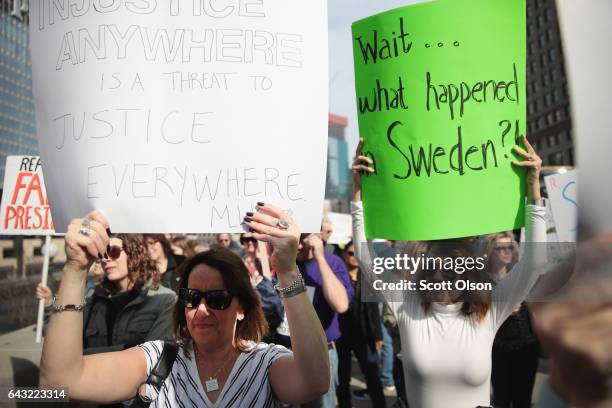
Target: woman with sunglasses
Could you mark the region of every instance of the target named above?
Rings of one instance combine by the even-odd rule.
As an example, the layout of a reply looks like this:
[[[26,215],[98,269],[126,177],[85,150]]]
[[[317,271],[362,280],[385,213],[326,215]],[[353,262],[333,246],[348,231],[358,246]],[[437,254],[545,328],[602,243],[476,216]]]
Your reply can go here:
[[[128,348],[150,340],[168,340],[172,334],[172,312],[176,298],[174,292],[160,285],[160,277],[153,262],[150,258],[142,235],[132,234],[118,234],[110,237],[106,253],[99,262],[104,274],[102,282],[94,287],[85,300],[85,306],[83,310],[83,346],[87,354]]]
[[[402,345],[402,358],[408,402],[410,406],[425,408],[449,407],[466,408],[490,405],[491,350],[495,333],[510,314],[527,296],[547,258],[539,245],[528,245],[521,259],[506,278],[502,280],[490,291],[474,291],[462,289],[466,279],[466,270],[457,266],[469,257],[475,263],[481,252],[472,238],[415,243],[409,255],[420,257],[422,253],[428,259],[451,258],[455,267],[450,270],[452,276],[447,276],[445,268],[432,266],[427,272],[421,268],[415,275],[399,270],[378,276],[373,272],[373,261],[377,256],[370,243],[366,241],[361,196],[361,173],[375,174],[372,159],[361,154],[362,140],[358,146],[353,168],[354,197],[351,206],[355,252],[364,272],[364,280],[370,284],[376,279],[383,279],[387,282],[412,279],[417,286],[424,281],[432,290],[383,291],[379,293],[390,307],[397,319]],[[514,166],[527,167],[527,204],[525,214],[527,243],[546,242],[545,208],[541,204],[539,179],[542,161],[524,135],[522,141],[526,151],[515,145],[514,152],[525,160],[512,162]],[[481,282],[488,277],[474,277]],[[461,286],[457,287],[457,281],[463,281]]]
[[[531,406],[532,393],[539,361],[540,349],[538,340],[532,328],[529,312],[527,308],[527,304],[523,302],[515,308],[498,330],[493,344],[492,359],[492,374],[491,379],[493,390],[493,406],[501,408],[527,408]],[[487,235],[485,251],[487,255],[488,271],[492,280],[498,282],[507,277],[518,258],[518,245],[511,231]]]
[[[259,342],[266,323],[259,302],[241,258],[227,251],[211,251],[197,255],[185,264],[179,287],[180,300],[176,305],[174,327],[180,343],[178,354],[166,379],[158,390],[146,382],[160,355],[162,342],[150,342],[119,352],[87,356],[82,354],[82,338],[83,316],[81,312],[85,275],[88,265],[107,252],[109,222],[98,212],[93,212],[83,219],[72,220],[65,238],[67,259],[56,301],[56,312],[50,321],[41,359],[40,386],[66,388],[72,399],[101,403],[110,403],[127,400],[137,395],[145,395],[153,402],[151,407],[279,407],[279,401],[295,404],[306,402],[326,392],[330,383],[327,344],[323,330],[307,294],[304,283],[295,264],[300,233],[298,227],[281,209],[259,202],[257,213],[248,213],[244,222],[252,237],[265,242],[273,249],[270,258],[279,279],[278,289],[282,296],[292,335],[293,351]]]

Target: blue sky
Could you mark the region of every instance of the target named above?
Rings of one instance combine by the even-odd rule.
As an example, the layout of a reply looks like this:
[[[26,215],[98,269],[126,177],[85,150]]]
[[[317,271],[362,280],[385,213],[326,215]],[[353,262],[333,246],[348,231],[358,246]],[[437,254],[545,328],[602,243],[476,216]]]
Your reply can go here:
[[[329,26],[329,66],[330,112],[348,117],[349,122],[346,134],[349,145],[349,160],[351,159],[358,139],[358,127],[355,100],[351,31],[351,23],[355,21],[383,11],[410,4],[421,2],[423,0],[328,0]]]

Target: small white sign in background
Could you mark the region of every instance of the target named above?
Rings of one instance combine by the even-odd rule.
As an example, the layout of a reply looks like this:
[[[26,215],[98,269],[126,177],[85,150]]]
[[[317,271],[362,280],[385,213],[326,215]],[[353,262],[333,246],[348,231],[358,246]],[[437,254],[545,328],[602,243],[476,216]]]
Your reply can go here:
[[[544,178],[545,183],[548,194],[557,236],[559,242],[576,242],[578,209],[578,187],[577,183],[578,173],[577,169],[563,173],[553,174]]]
[[[42,164],[39,156],[8,156],[6,161],[3,194],[0,208],[1,220],[0,235],[54,235],[54,228],[42,171]]]

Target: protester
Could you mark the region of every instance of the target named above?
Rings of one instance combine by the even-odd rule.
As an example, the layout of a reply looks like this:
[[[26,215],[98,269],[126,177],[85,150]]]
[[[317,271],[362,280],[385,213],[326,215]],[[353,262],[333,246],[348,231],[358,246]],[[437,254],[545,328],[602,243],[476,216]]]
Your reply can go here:
[[[237,243],[232,239],[232,235],[228,233],[221,233],[217,234],[216,243],[212,248],[223,248],[230,249],[241,257],[244,256],[244,249]]]
[[[526,303],[521,303],[500,327],[493,343],[491,380],[493,388],[493,406],[501,408],[531,408],[532,393],[536,375],[540,353],[538,340],[533,332]],[[511,232],[487,235],[485,251],[487,255],[487,268],[492,280],[499,282],[506,277],[518,259],[518,245]]]
[[[361,293],[363,286],[361,286],[359,265],[355,257],[353,243],[349,242],[344,249],[342,255],[350,276],[352,286],[355,294],[346,312],[339,315],[339,324],[342,335],[336,342],[339,363],[338,370],[338,386],[337,390],[338,406],[342,408],[352,408],[350,388],[352,352],[355,356],[366,381],[368,393],[375,408],[386,406],[380,375],[378,353],[383,346],[382,333],[382,326],[377,302],[362,302]]]
[[[230,249],[231,244],[232,240],[231,235],[227,233],[219,233],[221,234],[217,234],[217,249]]]
[[[337,314],[346,312],[353,297],[353,290],[346,267],[340,258],[324,251],[323,242],[318,234],[302,234],[299,251],[297,255],[297,264],[310,291],[312,302],[325,332],[330,364],[330,383],[329,391],[319,399],[305,405],[310,408],[321,407],[335,407],[338,366],[338,359],[335,342],[341,336]],[[292,346],[294,335],[292,327],[290,331]]]
[[[128,348],[149,340],[163,340],[171,338],[172,310],[176,300],[175,293],[159,284],[159,274],[155,268],[155,264],[150,258],[142,235],[118,234],[110,237],[106,253],[107,257],[99,260],[105,275],[103,281],[87,294],[83,311],[83,348],[87,354]]]
[[[323,242],[325,250],[330,253],[335,253],[336,246],[330,243],[329,242],[330,238],[333,233],[333,229],[332,222],[327,217],[322,220],[320,231],[320,237]]]
[[[268,324],[268,330],[263,337],[263,341],[268,342],[274,342],[276,330],[282,321],[284,316],[284,310],[281,300],[272,283],[269,279],[263,276],[261,260],[257,255],[257,240],[252,237],[241,234],[240,238],[240,242],[245,248],[245,255],[242,259],[247,269],[251,283],[257,292]]]
[[[386,392],[395,392],[396,388],[394,384],[394,378],[393,374],[394,364],[394,355],[392,338],[386,326],[381,323],[383,344],[380,351],[381,369],[381,379],[383,386],[383,390]],[[380,312],[381,318],[384,313],[387,306],[381,303],[380,306]]]
[[[161,284],[167,288],[171,289],[176,292],[180,281],[179,268],[186,258],[184,255],[175,255],[172,250],[170,241],[168,239],[164,234],[147,234],[145,237],[150,257],[155,263],[160,274],[161,280]]]
[[[171,243],[172,250],[174,255],[181,255],[187,257],[193,256],[197,253],[196,246],[197,248],[196,242],[183,235],[180,235],[172,238]]]
[[[246,237],[245,234],[241,234],[240,239],[240,243],[244,249],[244,254],[242,257],[243,262],[244,262],[247,269],[251,278],[253,285],[256,286],[260,282],[263,277],[261,261],[258,256],[258,247],[257,240],[251,237]]]
[[[545,261],[535,245],[527,246],[521,259],[505,279],[495,286],[491,293],[467,292],[458,289],[442,290],[426,294],[416,291],[402,291],[403,302],[394,301],[389,293],[382,293],[397,318],[403,346],[402,353],[407,395],[410,406],[427,408],[432,407],[463,407],[488,406],[490,402],[490,375],[492,342],[498,329],[515,308],[523,301],[538,277],[539,269]],[[545,209],[541,204],[539,179],[542,161],[524,136],[522,140],[527,151],[515,146],[514,151],[525,160],[512,163],[516,166],[528,168],[527,180],[526,237],[527,242],[546,242]],[[372,282],[374,277],[372,266],[373,253],[365,238],[361,197],[361,173],[374,173],[372,158],[361,156],[362,140],[357,147],[357,155],[353,167],[354,199],[352,205],[353,231],[356,254],[368,282]],[[473,240],[460,240],[432,241],[423,246],[427,257],[440,258],[477,257],[478,249]],[[437,269],[427,273],[421,270],[414,276],[432,283],[453,282],[459,276],[457,272]],[[392,278],[411,276],[397,272]],[[462,279],[473,277],[467,271]]]
[[[241,259],[228,251],[211,251],[196,255],[186,263],[180,284],[179,299],[174,312],[175,335],[182,341],[168,377],[158,388],[153,378],[145,385],[164,347],[162,342],[148,342],[123,351],[92,356],[82,356],[82,315],[78,311],[83,298],[83,286],[88,265],[105,252],[109,239],[107,232],[108,222],[99,212],[94,211],[81,220],[72,220],[65,237],[67,258],[57,299],[59,310],[51,319],[42,353],[40,385],[45,388],[56,387],[66,389],[71,399],[102,403],[109,403],[127,400],[140,393],[153,400],[152,407],[215,406],[276,406],[278,400],[293,403],[302,403],[328,391],[329,372],[324,333],[306,293],[306,289],[295,265],[299,234],[298,226],[282,211],[272,206],[260,204],[255,221],[246,222],[254,237],[272,245],[271,259],[277,271],[292,334],[293,353],[280,346],[258,343],[266,326],[262,310]]]

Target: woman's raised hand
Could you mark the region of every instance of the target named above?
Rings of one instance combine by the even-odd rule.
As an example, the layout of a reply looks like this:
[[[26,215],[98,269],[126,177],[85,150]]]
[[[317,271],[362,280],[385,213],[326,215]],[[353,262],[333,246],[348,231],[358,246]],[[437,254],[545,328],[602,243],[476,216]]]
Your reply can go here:
[[[285,212],[278,208],[269,204],[259,203],[258,204],[256,213],[248,213],[244,219],[244,224],[249,227],[250,231],[247,235],[261,241],[266,242],[271,249],[270,262],[277,273],[281,273],[293,271],[295,267],[296,260],[300,235],[300,230],[298,226]]]
[[[374,161],[367,156],[362,155],[361,150],[364,142],[361,138],[356,149],[355,158],[353,162],[352,169],[352,176],[354,197],[353,201],[361,201],[361,174],[364,173],[370,174],[375,173],[375,169],[372,166],[374,165]]]
[[[65,238],[65,247],[67,259],[66,266],[76,270],[87,270],[94,261],[101,259],[106,255],[110,232],[108,220],[99,212],[95,210],[84,217],[80,219],[73,219],[69,225]]]
[[[528,186],[527,193],[530,199],[540,199],[540,183],[539,179],[542,166],[542,160],[527,139],[525,135],[520,136],[526,149],[526,151],[518,146],[514,146],[513,149],[516,153],[524,159],[524,161],[513,161],[512,164],[519,167],[528,167],[529,171],[528,172],[526,181]]]

